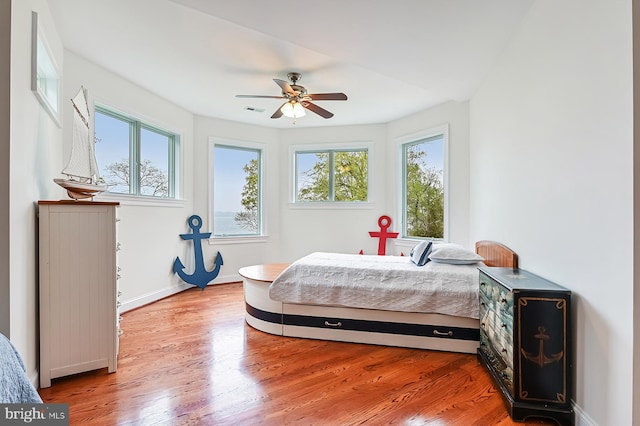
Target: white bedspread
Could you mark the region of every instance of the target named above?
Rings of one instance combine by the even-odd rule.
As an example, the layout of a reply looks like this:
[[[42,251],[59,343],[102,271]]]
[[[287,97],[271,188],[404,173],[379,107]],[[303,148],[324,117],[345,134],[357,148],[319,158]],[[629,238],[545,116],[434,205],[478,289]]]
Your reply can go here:
[[[430,262],[420,268],[411,262],[409,257],[396,256],[356,255],[317,252],[304,257],[293,263],[274,280],[269,289],[270,299],[287,303],[323,305],[410,312],[436,313],[475,318],[479,317],[478,298],[478,267],[481,263],[470,265],[454,265]]]

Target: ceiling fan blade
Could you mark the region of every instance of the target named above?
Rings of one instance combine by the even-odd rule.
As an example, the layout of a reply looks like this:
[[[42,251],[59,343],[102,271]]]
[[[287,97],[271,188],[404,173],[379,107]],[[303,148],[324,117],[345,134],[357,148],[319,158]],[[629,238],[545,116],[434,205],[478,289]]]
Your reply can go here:
[[[321,116],[326,119],[333,117],[334,114],[330,112],[325,109],[318,106],[310,102],[301,102],[302,106],[311,111]]]
[[[270,118],[275,119],[280,118],[283,114],[281,110],[282,108],[286,103],[286,102],[283,104],[274,112]]]
[[[282,96],[278,96],[260,95],[236,95],[237,98],[267,98],[280,99],[284,99],[284,97]]]
[[[295,92],[294,91],[289,84],[289,83],[283,80],[277,79],[273,79],[274,82],[282,89],[283,93],[287,93],[295,96]]]
[[[314,100],[347,100],[347,96],[343,93],[320,93],[318,94],[308,94],[307,96]]]

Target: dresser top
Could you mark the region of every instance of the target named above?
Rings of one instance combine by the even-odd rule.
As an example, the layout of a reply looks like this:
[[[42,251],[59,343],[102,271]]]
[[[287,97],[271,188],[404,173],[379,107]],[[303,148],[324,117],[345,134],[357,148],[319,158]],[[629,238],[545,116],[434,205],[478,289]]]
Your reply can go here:
[[[119,206],[120,202],[112,202],[90,201],[74,200],[68,199],[70,200],[39,200],[38,203],[40,205],[69,205],[84,206],[89,205],[87,206],[94,205],[110,205]]]
[[[499,282],[510,289],[529,290],[557,291],[571,293],[568,289],[554,283],[527,271],[522,269],[518,269],[497,267],[480,267],[479,270],[490,277]]]

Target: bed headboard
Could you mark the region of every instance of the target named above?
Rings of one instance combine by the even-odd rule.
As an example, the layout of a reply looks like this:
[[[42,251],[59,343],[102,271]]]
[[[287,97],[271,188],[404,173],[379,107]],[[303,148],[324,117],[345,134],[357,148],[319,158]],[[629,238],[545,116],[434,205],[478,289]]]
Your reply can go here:
[[[507,267],[518,268],[518,255],[506,246],[496,242],[484,240],[476,242],[476,253],[484,258],[484,263],[488,266]]]

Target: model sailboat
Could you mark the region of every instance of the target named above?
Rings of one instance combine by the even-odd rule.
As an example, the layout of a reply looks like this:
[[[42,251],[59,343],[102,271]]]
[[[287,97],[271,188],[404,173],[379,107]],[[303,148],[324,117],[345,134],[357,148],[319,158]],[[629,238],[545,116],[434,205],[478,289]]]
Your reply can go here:
[[[86,95],[86,90],[82,87],[71,101],[73,109],[72,148],[70,158],[61,173],[69,178],[65,179],[54,179],[55,183],[66,189],[69,196],[74,199],[90,198],[106,190],[107,186],[98,184],[99,178],[99,172],[95,156],[95,147],[93,137],[90,130],[89,119],[90,115]]]

